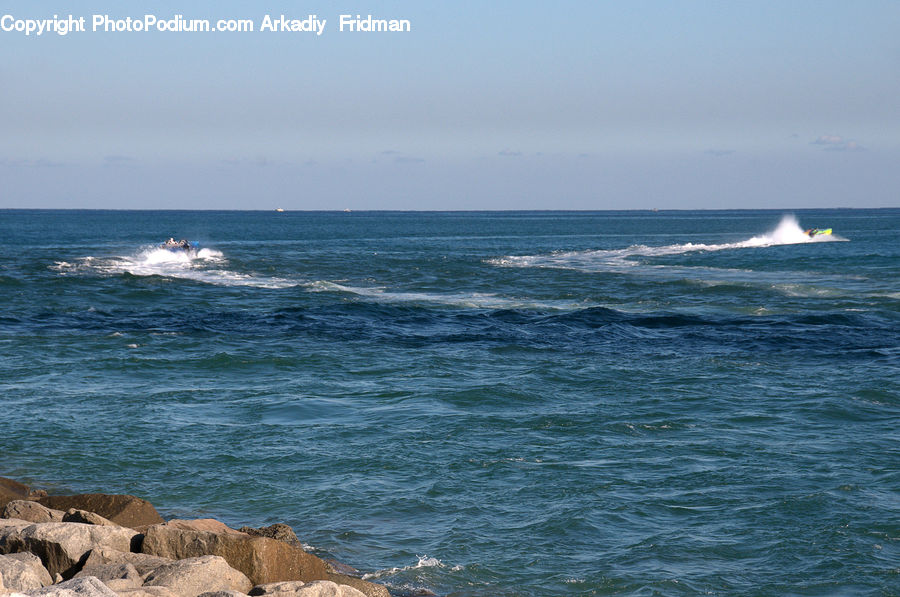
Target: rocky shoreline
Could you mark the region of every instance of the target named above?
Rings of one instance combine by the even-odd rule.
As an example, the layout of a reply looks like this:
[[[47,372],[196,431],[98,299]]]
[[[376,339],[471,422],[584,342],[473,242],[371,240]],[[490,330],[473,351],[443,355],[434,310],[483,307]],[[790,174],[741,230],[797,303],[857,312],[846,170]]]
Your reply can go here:
[[[91,494],[52,496],[11,479],[0,478],[0,597],[238,597],[257,596],[282,597],[391,597],[386,587],[352,576],[353,569],[337,562],[327,561],[305,551],[290,527],[281,523],[267,527],[233,529],[216,519],[164,520],[151,503],[131,495]]]

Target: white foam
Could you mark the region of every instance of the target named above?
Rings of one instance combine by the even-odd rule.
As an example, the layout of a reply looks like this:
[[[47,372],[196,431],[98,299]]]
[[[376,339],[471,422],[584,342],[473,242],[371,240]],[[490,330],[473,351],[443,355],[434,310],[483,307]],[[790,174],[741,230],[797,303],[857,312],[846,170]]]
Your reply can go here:
[[[136,276],[160,276],[168,278],[185,279],[220,286],[242,286],[279,289],[303,285],[303,281],[274,277],[261,276],[233,271],[224,268],[228,261],[222,252],[212,248],[203,248],[196,251],[173,251],[155,246],[142,248],[132,255],[105,258],[85,257],[74,263],[58,262],[52,267],[61,273],[77,272],[91,272],[103,275],[116,275],[126,273]]]
[[[798,244],[816,242],[825,242],[842,241],[847,239],[834,235],[819,235],[811,237],[801,228],[795,216],[791,215],[785,215],[774,231],[768,234],[752,238],[742,243],[737,243],[738,247],[760,247],[778,245]]]
[[[341,284],[335,282],[320,280],[305,284],[311,292],[342,292],[385,303],[426,303],[457,307],[477,309],[529,309],[552,310],[576,310],[599,305],[594,303],[566,301],[544,301],[526,300],[500,296],[493,293],[438,293],[416,292],[392,292],[383,287],[359,287]]]
[[[425,568],[429,568],[433,567],[440,568],[448,567],[438,559],[426,555],[422,556],[417,555],[418,560],[416,564],[403,567],[395,567],[366,574],[361,577],[366,580],[392,575],[407,571]],[[456,566],[451,569],[456,571],[461,569],[461,566]]]
[[[156,248],[145,249],[138,254],[137,260],[146,265],[150,265],[167,263],[172,264],[189,264],[198,259],[205,261],[220,261],[224,260],[224,256],[222,252],[213,249],[203,248],[196,251],[187,251],[181,250],[173,251],[168,249],[156,247]]]

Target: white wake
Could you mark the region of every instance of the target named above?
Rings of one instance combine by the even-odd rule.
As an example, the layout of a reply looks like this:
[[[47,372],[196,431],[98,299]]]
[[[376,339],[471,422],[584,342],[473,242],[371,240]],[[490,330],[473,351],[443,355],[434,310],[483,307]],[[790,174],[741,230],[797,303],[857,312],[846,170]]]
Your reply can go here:
[[[85,273],[103,275],[115,275],[128,274],[136,276],[159,276],[167,278],[182,279],[220,286],[243,286],[265,288],[287,288],[302,285],[299,281],[227,270],[228,261],[222,252],[212,248],[202,248],[196,251],[174,251],[154,245],[140,249],[135,254],[112,257],[100,257],[88,256],[73,262],[58,262],[52,267],[64,275]]]
[[[800,244],[842,241],[848,240],[836,235],[822,235],[810,237],[801,227],[794,215],[785,215],[776,228],[771,232],[738,242],[709,244],[705,243],[686,243],[657,246],[635,245],[620,249],[559,252],[541,255],[509,256],[486,260],[490,264],[509,267],[551,267],[583,270],[626,270],[642,264],[635,258],[646,257],[658,257],[698,252],[706,252]]]

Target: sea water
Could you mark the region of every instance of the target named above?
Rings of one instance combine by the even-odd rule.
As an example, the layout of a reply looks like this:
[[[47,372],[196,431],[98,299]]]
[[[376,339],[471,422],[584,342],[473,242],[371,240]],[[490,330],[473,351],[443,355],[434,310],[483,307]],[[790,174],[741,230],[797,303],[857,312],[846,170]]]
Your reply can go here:
[[[0,474],[56,492],[130,493],[149,499],[166,517],[216,517],[233,526],[288,522],[313,552],[350,564],[397,595],[509,596],[516,595],[898,595],[900,583],[900,210],[603,212],[385,213],[64,211],[0,210]],[[197,253],[172,253],[158,247],[169,236],[200,242]],[[803,229],[833,228],[833,235],[810,238]]]

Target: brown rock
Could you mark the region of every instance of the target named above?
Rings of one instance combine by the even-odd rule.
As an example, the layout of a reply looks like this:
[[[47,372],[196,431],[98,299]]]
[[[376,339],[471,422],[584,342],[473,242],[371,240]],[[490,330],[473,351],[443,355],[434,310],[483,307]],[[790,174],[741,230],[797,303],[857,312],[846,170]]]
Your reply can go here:
[[[289,525],[282,523],[278,523],[265,527],[256,528],[245,526],[240,528],[239,531],[253,536],[267,537],[285,542],[295,547],[302,548],[302,545],[293,530]]]
[[[104,582],[114,580],[125,580],[131,582],[131,587],[126,588],[136,587],[141,585],[143,580],[140,574],[132,564],[128,563],[114,563],[116,564],[89,565],[85,564],[81,571],[76,574],[75,578],[90,576],[96,577]]]
[[[21,528],[4,531],[0,526],[0,534],[7,533],[0,541],[5,553],[27,551],[38,556],[52,577],[59,573],[66,580],[79,571],[93,549],[99,546],[107,547],[121,551],[129,551],[138,534],[133,530],[116,526],[107,527],[72,523],[38,523]]]
[[[120,526],[95,513],[77,509],[71,507],[62,517],[62,522],[72,522],[96,525],[101,526]]]
[[[352,587],[367,597],[390,597],[390,593],[385,586],[360,579],[355,577],[337,573],[327,573],[328,580],[337,584]]]
[[[245,534],[217,533],[183,530],[163,525],[155,525],[147,528],[141,552],[177,560],[204,555],[217,555],[223,557],[231,566],[245,574],[255,585],[288,580],[322,580],[326,578],[324,561],[300,549],[279,541],[264,537],[252,537]]]
[[[11,479],[0,477],[0,508],[5,507],[8,502],[18,500],[27,500],[30,494],[30,489],[28,486]]]
[[[19,533],[23,530],[34,523],[17,519],[0,519],[0,554],[10,554],[18,551],[16,542]]]
[[[136,588],[115,590],[118,597],[179,597],[179,595],[167,587],[161,586],[144,586]]]
[[[0,574],[6,589],[18,591],[26,591],[40,588],[52,584],[52,579],[38,557],[26,552],[0,556]]]
[[[209,519],[177,519],[169,520],[161,525],[164,526],[184,530],[219,533],[225,533],[241,535],[246,534],[241,531],[235,530],[215,519],[208,518]]]
[[[141,553],[125,552],[103,547],[95,547],[88,556],[84,564],[85,568],[92,566],[101,566],[111,564],[122,564],[126,563],[132,565],[138,572],[143,577],[157,568],[174,562],[174,560]]]
[[[63,522],[64,512],[48,508],[34,501],[24,500],[15,500],[7,503],[3,511],[2,518],[15,519],[28,521],[36,523],[51,522]]]
[[[131,579],[126,579],[108,579],[102,581],[105,585],[117,593],[120,591],[137,589],[142,587],[142,579],[138,578],[137,580]]]
[[[352,576],[362,576],[362,573],[358,570],[346,564],[330,558],[325,558],[324,560],[326,564],[326,570],[331,573],[342,574]]]
[[[266,596],[275,595],[281,595],[294,592],[307,584],[302,581],[283,581],[285,582],[268,583],[261,585],[254,586],[248,594],[252,597]]]
[[[163,586],[167,587],[181,597],[193,597],[207,591],[228,590],[233,590],[245,593],[252,587],[252,583],[245,575],[229,566],[223,557],[206,555],[199,557],[186,558],[158,568],[148,576],[144,583],[145,586]]]
[[[73,579],[59,584],[28,592],[31,597],[39,597],[43,596],[52,597],[118,597],[116,593],[109,588],[101,581],[94,577],[82,577],[84,578]]]
[[[254,596],[277,597],[366,597],[353,587],[339,585],[330,581],[316,581],[305,583],[297,581],[258,585],[250,591],[249,595]]]
[[[150,525],[165,522],[150,503],[134,496],[128,495],[94,494],[80,494],[68,496],[50,496],[41,498],[37,501],[50,508],[66,511],[72,508],[95,513],[114,523],[125,527],[134,528],[145,525]]]
[[[206,592],[199,595],[196,597],[247,597],[247,594],[235,591],[209,591],[211,592]]]

